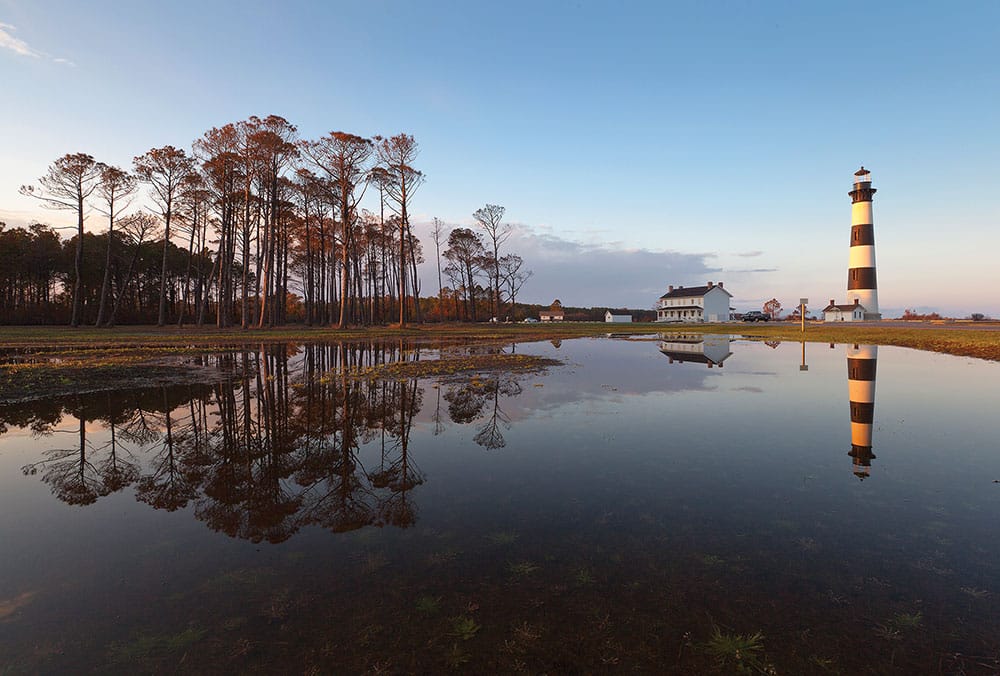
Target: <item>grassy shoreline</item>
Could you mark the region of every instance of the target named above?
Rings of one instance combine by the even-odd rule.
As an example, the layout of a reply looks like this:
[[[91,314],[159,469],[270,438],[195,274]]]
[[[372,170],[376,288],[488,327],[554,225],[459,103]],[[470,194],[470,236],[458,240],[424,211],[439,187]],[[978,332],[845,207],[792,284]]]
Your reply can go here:
[[[522,341],[561,339],[618,334],[695,333],[727,334],[750,338],[814,342],[859,343],[897,346],[1000,361],[1000,322],[963,322],[941,323],[886,322],[853,325],[841,324],[807,323],[803,333],[798,323],[746,324],[738,322],[723,324],[612,324],[574,322],[545,324],[423,324],[401,328],[389,326],[342,329],[298,326],[269,329],[233,329],[132,326],[107,329],[56,327],[0,327],[0,349],[41,353],[107,351],[125,352],[187,349],[194,351],[209,351],[215,347],[265,343],[389,339],[405,339],[441,343],[476,341]]]
[[[0,327],[0,405],[97,391],[183,382],[208,376],[184,357],[246,346],[333,341],[403,341],[435,346],[469,343],[504,343],[606,336],[655,335],[661,333],[725,334],[753,340],[891,345],[1000,362],[1000,323],[937,324],[893,322],[857,325],[809,323],[802,333],[798,324],[783,322],[771,324],[643,324],[613,325],[597,322],[553,324],[462,324],[336,329],[324,327],[287,327],[258,330],[160,327],[120,327],[112,329],[53,327]],[[459,364],[424,365],[437,373],[467,367]],[[505,368],[511,365],[493,364],[489,367]]]

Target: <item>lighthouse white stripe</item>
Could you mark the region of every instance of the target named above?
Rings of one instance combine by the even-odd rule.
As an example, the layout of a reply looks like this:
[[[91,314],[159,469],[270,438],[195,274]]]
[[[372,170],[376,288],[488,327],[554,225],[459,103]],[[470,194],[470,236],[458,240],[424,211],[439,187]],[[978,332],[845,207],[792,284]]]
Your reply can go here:
[[[876,267],[875,258],[875,249],[874,245],[861,245],[859,246],[853,246],[849,248],[849,268],[857,268]]]
[[[872,215],[872,202],[868,201],[860,202],[852,203],[851,221],[852,225],[869,224],[873,224]]]

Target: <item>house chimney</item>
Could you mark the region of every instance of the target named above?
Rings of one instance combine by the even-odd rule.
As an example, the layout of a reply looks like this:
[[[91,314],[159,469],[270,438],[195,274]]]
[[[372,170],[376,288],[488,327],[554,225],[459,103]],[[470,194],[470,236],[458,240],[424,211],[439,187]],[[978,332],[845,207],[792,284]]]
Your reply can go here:
[[[672,292],[674,289],[673,285],[669,285],[668,288],[668,293]]]
[[[720,280],[717,284],[718,287],[720,288],[724,288],[724,283],[721,281]]]
[[[713,287],[714,286],[712,281],[708,281],[707,283],[707,287],[708,289],[712,289]]]
[[[830,299],[830,304],[831,306],[835,305],[835,299]]]
[[[854,298],[854,305],[857,306],[859,305],[859,298],[855,297],[857,298]]]
[[[681,290],[684,288],[683,285],[678,285],[678,289]]]

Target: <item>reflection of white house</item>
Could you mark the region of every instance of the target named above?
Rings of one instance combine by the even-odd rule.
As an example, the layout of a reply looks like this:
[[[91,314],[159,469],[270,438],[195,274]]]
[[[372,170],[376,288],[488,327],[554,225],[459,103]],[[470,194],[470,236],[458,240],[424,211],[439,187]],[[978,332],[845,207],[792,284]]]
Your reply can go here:
[[[668,292],[659,298],[656,308],[658,322],[724,322],[730,320],[730,300],[732,296],[724,289],[722,281],[717,284],[709,281],[706,286],[694,287],[668,287]]]
[[[706,335],[694,333],[690,334],[661,334],[660,351],[669,358],[669,364],[690,362],[707,364],[708,368],[715,366],[722,368],[724,361],[733,353],[729,350],[730,340],[729,335]]]
[[[832,298],[830,304],[823,310],[824,316],[824,321],[832,322],[841,321],[863,321],[865,318],[866,310],[864,306],[860,305],[859,299],[855,298],[853,304],[835,304]]]
[[[612,313],[609,309],[605,315],[605,323],[632,323],[632,314],[627,314]]]

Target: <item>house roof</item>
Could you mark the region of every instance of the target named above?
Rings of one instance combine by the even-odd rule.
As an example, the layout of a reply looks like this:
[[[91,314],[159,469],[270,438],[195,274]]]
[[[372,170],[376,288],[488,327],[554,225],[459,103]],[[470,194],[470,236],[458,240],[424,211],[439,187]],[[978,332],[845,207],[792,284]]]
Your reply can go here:
[[[692,305],[675,305],[656,309],[666,311],[674,310],[697,309],[701,309],[703,308],[699,305],[690,304]]]
[[[675,362],[683,363],[688,362],[717,365],[721,365],[732,353],[730,352],[717,361],[702,353],[692,353],[680,351],[674,351],[661,347],[660,352]]]
[[[614,316],[625,316],[632,317],[631,313],[625,312],[616,312],[609,310],[605,313]]]
[[[541,315],[552,316],[560,315],[564,315],[564,311],[561,309],[550,309],[548,310],[542,310],[538,313]]]
[[[710,286],[705,286],[676,288],[659,297],[662,299],[673,298],[700,297],[714,289],[718,289],[731,296],[725,288],[717,285]]]
[[[847,312],[852,311],[856,308],[860,308],[864,312],[868,311],[864,307],[859,304],[855,304],[832,304],[824,308],[823,312],[838,311]]]

